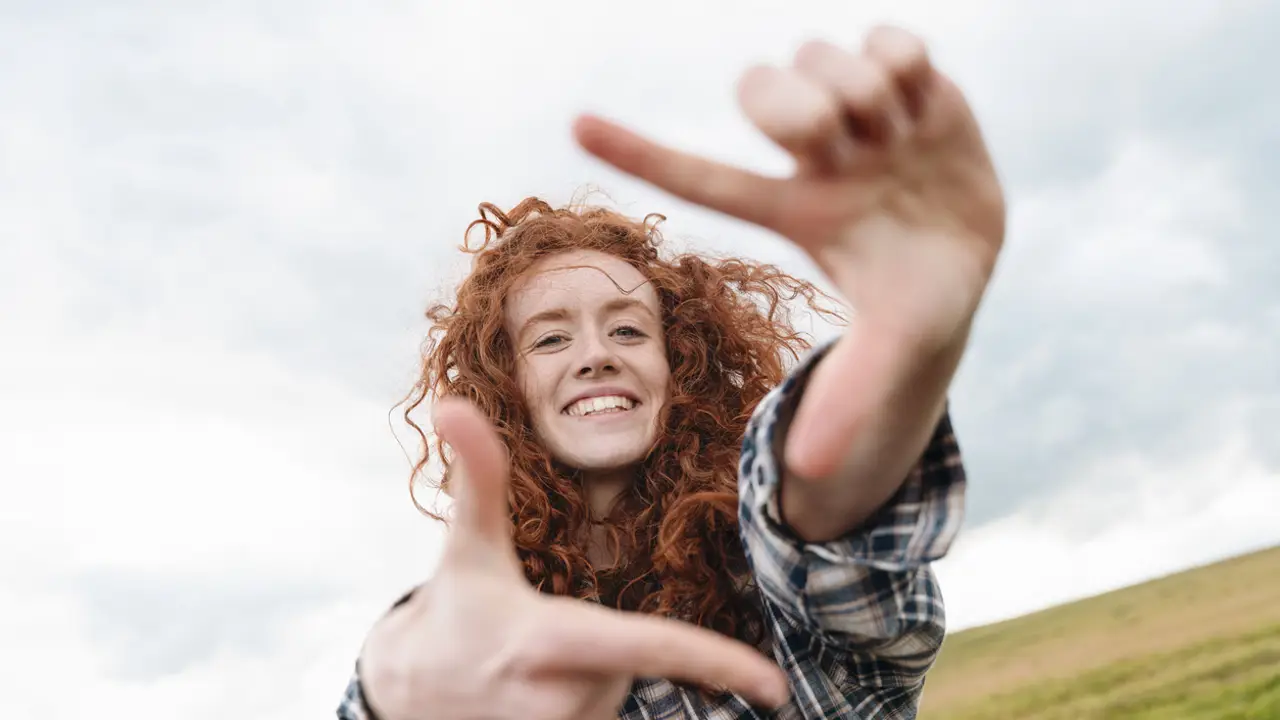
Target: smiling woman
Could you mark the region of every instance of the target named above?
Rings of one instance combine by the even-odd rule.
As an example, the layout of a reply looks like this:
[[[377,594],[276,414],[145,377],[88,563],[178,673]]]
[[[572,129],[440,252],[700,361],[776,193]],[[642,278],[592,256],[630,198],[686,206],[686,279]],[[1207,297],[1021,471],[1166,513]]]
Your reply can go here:
[[[579,473],[598,514],[604,514],[628,484],[629,469],[645,458],[658,434],[659,413],[669,393],[670,370],[667,362],[658,296],[639,269],[614,256],[591,250],[562,253],[539,261],[513,289],[506,310],[507,327],[522,360],[516,367],[525,405],[531,410],[532,427],[551,455]],[[586,434],[592,442],[580,442]]]
[[[432,307],[427,314],[433,324],[419,383],[405,413],[406,420],[427,398],[466,397],[478,406],[511,452],[514,542],[529,582],[547,592],[590,598],[611,597],[616,608],[682,615],[686,619],[759,644],[762,631],[758,603],[730,591],[749,574],[735,522],[740,442],[753,409],[809,344],[790,324],[790,302],[801,300],[816,312],[834,317],[833,304],[814,286],[772,267],[739,260],[712,261],[697,255],[663,257],[657,215],[637,221],[601,207],[556,208],[530,197],[508,212],[486,203],[467,235],[483,230],[483,241],[470,246],[475,265],[452,303]],[[434,446],[446,469],[440,484],[447,490],[456,473],[440,437]],[[424,451],[414,475],[427,464]],[[604,568],[609,587],[600,587]]]

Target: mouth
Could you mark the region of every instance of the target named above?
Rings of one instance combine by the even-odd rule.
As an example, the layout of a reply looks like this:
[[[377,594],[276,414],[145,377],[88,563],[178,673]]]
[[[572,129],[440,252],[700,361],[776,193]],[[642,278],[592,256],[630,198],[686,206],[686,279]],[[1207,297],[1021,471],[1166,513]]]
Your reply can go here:
[[[569,404],[562,410],[562,414],[572,417],[589,417],[622,414],[633,410],[641,404],[638,400],[622,395],[605,395],[580,399]]]

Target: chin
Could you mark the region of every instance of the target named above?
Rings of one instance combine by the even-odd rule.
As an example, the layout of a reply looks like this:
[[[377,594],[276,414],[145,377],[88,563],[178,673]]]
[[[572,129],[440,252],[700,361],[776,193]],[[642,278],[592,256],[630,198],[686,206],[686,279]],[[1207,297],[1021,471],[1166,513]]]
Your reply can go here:
[[[556,460],[577,470],[588,472],[610,472],[638,465],[648,456],[656,435],[652,418],[641,416],[620,425],[615,421],[607,421],[597,426],[590,422],[576,420],[565,422],[566,418],[558,417],[549,424],[551,432],[544,434],[544,441]]]
[[[578,470],[588,472],[608,472],[622,469],[640,464],[648,454],[648,446],[641,448],[599,448],[592,452],[558,452],[554,453],[560,461]]]
[[[561,432],[547,439],[548,448],[557,460],[577,470],[588,472],[605,472],[618,470],[638,465],[647,457],[653,442],[650,433],[625,433],[620,436],[607,433],[601,434]]]

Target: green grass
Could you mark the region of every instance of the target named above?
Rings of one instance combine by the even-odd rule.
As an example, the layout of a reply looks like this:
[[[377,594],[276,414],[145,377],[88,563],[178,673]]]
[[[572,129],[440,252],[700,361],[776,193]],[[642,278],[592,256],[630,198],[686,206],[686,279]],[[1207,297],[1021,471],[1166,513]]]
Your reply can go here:
[[[1074,720],[1087,718],[1245,720],[1280,717],[1280,551],[1277,547],[997,624],[960,632],[949,637],[927,683],[921,716],[925,720],[1027,719],[1038,720]]]

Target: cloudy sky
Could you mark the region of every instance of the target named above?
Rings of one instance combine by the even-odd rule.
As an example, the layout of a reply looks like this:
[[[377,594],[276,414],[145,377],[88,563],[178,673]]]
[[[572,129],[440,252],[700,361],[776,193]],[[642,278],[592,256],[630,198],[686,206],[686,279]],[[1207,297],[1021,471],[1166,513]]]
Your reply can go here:
[[[981,623],[1280,541],[1280,289],[1279,211],[1267,202],[1280,192],[1280,97],[1256,77],[1280,63],[1280,8],[1263,0],[1202,0],[1019,4],[989,0],[783,3],[669,0],[634,3],[239,1],[214,3],[0,1],[0,435],[0,608],[5,708],[14,717],[248,718],[278,720],[330,717],[367,627],[390,600],[433,570],[441,536],[405,496],[407,466],[387,414],[411,383],[425,303],[446,293],[464,267],[455,248],[481,200],[507,206],[532,193],[558,203],[594,186],[631,214],[662,211],[675,244],[773,261],[812,277],[814,269],[778,239],[669,199],[590,162],[570,144],[568,125],[577,110],[604,112],[674,144],[761,169],[785,172],[787,159],[753,133],[732,102],[736,74],[755,60],[782,60],[809,36],[854,44],[873,21],[893,21],[919,31],[976,104],[1012,199],[1009,244],[955,391],[954,412],[973,480],[966,534],[940,568],[955,628]]]

